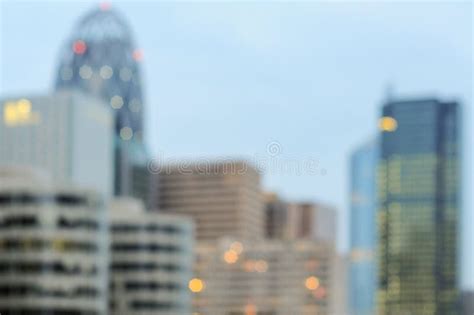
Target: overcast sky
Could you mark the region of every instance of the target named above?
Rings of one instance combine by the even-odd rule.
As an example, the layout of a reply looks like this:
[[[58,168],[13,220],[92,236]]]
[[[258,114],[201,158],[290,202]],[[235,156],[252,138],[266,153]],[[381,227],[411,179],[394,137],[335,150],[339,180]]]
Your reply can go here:
[[[339,248],[347,249],[348,165],[351,150],[375,137],[377,117],[389,84],[395,97],[428,96],[459,100],[465,107],[465,162],[472,163],[472,149],[472,6],[470,2],[447,3],[373,2],[358,3],[266,2],[258,4],[250,2],[145,2],[114,2],[113,6],[124,14],[133,30],[137,44],[144,52],[143,70],[146,101],[147,142],[153,155],[162,159],[231,156],[247,158],[265,166],[264,186],[291,200],[313,200],[328,203],[338,208],[340,215]],[[96,6],[96,2],[35,2],[1,1],[0,70],[0,94],[46,93],[52,89],[60,46],[70,34],[75,23],[80,16]],[[464,286],[474,287],[473,254],[473,231],[464,230],[464,258]],[[471,193],[466,193],[465,207],[472,215],[465,214],[463,222],[473,224]],[[473,173],[471,164],[466,164],[466,184]],[[299,172],[294,169],[303,170],[313,160],[312,172]],[[281,168],[292,164],[293,171]],[[466,185],[466,192],[472,192],[472,187]]]

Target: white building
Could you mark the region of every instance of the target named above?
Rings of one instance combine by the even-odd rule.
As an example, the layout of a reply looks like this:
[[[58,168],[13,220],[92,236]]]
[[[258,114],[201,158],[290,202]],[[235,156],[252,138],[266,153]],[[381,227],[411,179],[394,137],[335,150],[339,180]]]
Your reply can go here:
[[[37,172],[23,168],[0,168],[0,314],[13,314],[32,315],[36,314],[101,315],[107,314],[107,229],[105,225],[105,208],[102,200],[97,194],[76,188],[55,185],[51,179]]]
[[[17,165],[22,166],[26,165],[41,169],[52,175],[55,180],[61,182],[69,182],[93,189],[108,197],[113,193],[113,179],[114,165],[113,161],[114,139],[114,117],[111,109],[100,101],[75,91],[60,91],[51,95],[39,96],[6,98],[0,101],[0,114],[2,118],[0,125],[0,165],[5,166]]]
[[[137,200],[129,198],[118,198],[111,203],[111,281],[110,286],[111,314],[120,315],[165,315],[187,315],[191,313],[191,297],[188,288],[188,283],[192,277],[193,260],[193,225],[191,219],[175,216],[145,211],[142,203]]]

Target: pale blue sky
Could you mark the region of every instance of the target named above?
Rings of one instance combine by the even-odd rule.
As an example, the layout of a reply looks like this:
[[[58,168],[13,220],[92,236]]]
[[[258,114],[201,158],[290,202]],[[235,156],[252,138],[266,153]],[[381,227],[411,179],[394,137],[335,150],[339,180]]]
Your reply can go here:
[[[335,205],[340,211],[340,249],[347,249],[348,161],[350,152],[357,146],[373,138],[376,132],[376,120],[388,83],[393,84],[395,97],[432,95],[461,101],[464,105],[466,161],[471,164],[472,156],[472,6],[471,2],[430,3],[392,2],[383,3],[267,2],[258,4],[250,2],[145,2],[113,2],[113,6],[123,12],[132,27],[138,44],[144,51],[143,71],[147,106],[147,139],[153,154],[171,158],[186,158],[200,156],[236,156],[275,162],[302,163],[314,158],[323,174],[296,174],[271,167],[264,177],[264,185],[290,199],[319,200]],[[67,38],[79,16],[96,5],[94,1],[72,2],[34,2],[2,1],[0,49],[0,95],[52,90],[55,66],[61,43]],[[465,263],[464,286],[474,287],[473,231],[464,232]],[[465,208],[472,211],[462,221],[474,223],[472,195],[466,193]],[[273,158],[267,154],[267,145],[276,141],[282,148],[281,154]],[[470,164],[466,168],[466,178],[471,177],[473,172]]]

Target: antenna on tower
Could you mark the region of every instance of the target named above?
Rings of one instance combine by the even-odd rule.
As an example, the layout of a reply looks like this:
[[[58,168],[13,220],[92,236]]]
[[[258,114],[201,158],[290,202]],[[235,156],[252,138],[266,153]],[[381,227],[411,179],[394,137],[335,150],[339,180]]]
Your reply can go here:
[[[385,92],[385,96],[386,102],[390,102],[393,101],[394,97],[394,87],[392,83],[390,81],[386,86]]]

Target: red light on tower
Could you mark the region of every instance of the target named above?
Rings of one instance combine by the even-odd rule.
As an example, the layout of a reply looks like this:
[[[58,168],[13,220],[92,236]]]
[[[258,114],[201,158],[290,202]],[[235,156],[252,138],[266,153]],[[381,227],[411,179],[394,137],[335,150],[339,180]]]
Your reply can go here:
[[[138,62],[143,60],[143,54],[142,50],[138,49],[136,49],[135,51],[134,49],[132,56],[134,60]]]
[[[84,54],[87,48],[87,46],[85,42],[81,40],[78,40],[74,42],[73,46],[73,50],[75,54],[79,54],[80,55]]]
[[[110,10],[111,7],[111,3],[109,2],[103,1],[105,2],[101,2],[99,6],[102,11],[106,11]]]

